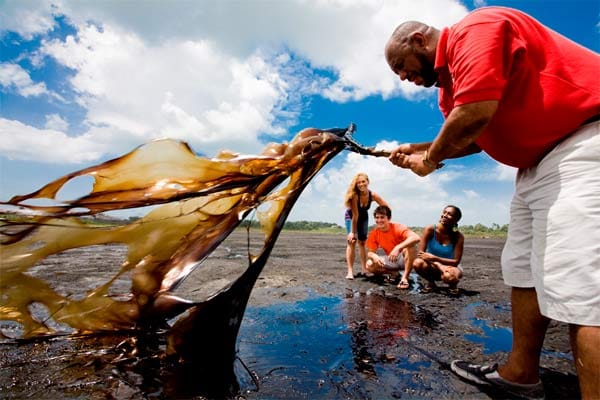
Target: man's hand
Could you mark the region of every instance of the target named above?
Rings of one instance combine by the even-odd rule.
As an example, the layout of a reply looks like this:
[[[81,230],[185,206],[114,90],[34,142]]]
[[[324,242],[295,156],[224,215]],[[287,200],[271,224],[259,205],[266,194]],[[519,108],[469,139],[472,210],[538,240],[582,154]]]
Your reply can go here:
[[[400,250],[395,247],[394,248],[388,255],[388,259],[392,262],[395,263],[398,259],[400,252]]]
[[[384,265],[384,260],[378,255],[373,255],[372,259],[373,263],[379,266],[379,267],[383,267]]]
[[[394,158],[398,154],[411,154],[415,152],[414,145],[409,143],[405,143],[400,145],[395,149],[391,151],[390,159]]]
[[[405,153],[401,151],[405,145],[401,145],[396,149],[392,152],[389,158],[390,162],[395,165],[402,168],[410,169],[416,174],[420,176],[425,176],[436,170],[436,166],[428,166],[423,163],[424,152],[414,153]]]

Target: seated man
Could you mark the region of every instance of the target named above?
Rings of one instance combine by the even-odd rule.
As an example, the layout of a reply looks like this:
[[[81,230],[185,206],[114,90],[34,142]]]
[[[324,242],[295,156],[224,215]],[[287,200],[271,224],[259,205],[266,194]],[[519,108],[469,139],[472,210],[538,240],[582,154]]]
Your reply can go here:
[[[453,205],[449,205],[444,208],[437,224],[428,226],[423,230],[419,247],[418,257],[414,263],[415,271],[428,282],[420,292],[428,293],[436,289],[435,281],[441,281],[449,285],[449,293],[455,295],[460,294],[457,285],[463,274],[462,268],[459,264],[463,255],[464,237],[458,230],[457,224],[462,214],[459,208]]]
[[[366,268],[368,272],[375,274],[389,274],[393,276],[397,276],[400,269],[405,270],[397,288],[406,289],[409,287],[409,277],[417,252],[416,245],[420,239],[416,233],[401,224],[391,222],[391,209],[386,206],[378,206],[374,212],[374,217],[376,226],[369,234],[366,242],[367,254],[367,258]],[[376,253],[379,248],[382,248],[386,255],[383,257]]]

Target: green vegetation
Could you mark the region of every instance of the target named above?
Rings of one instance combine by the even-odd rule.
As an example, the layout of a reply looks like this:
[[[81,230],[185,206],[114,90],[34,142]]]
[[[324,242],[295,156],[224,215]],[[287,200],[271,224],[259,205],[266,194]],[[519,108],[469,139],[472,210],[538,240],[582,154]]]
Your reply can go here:
[[[459,230],[467,237],[484,237],[503,238],[507,236],[508,228],[509,225],[507,224],[501,226],[497,224],[493,223],[491,227],[486,226],[481,224],[471,225],[459,226]]]
[[[337,224],[313,221],[289,221],[285,223],[283,230],[298,231],[307,231],[325,233],[345,234],[345,228]],[[506,237],[508,229],[508,224],[500,226],[494,223],[491,227],[481,224],[459,226],[459,230],[465,237],[496,238],[502,238]],[[250,221],[244,221],[240,226],[246,228],[249,223],[251,228],[258,228],[258,221],[254,220]],[[423,231],[423,227],[414,227],[413,225],[410,229],[419,234]],[[374,226],[370,226],[368,230],[373,229]]]
[[[345,234],[345,228],[337,224],[324,222],[312,221],[287,221],[284,226],[283,230],[292,231],[302,231],[337,234]],[[502,238],[506,237],[508,229],[508,224],[500,225],[493,223],[491,227],[482,224],[470,225],[460,225],[459,229],[466,237],[493,238]],[[87,224],[94,226],[109,226],[120,225],[133,222],[139,217],[130,217],[126,220],[117,219],[117,218],[106,217],[100,214],[94,218],[83,218],[82,221]],[[26,216],[5,213],[0,215],[0,221],[25,223],[34,221]],[[254,219],[250,221],[246,220],[240,224],[240,228],[247,228],[249,224],[251,228],[259,228],[258,221]],[[411,229],[419,234],[422,232],[423,227],[418,227],[412,226]],[[373,225],[368,228],[373,229]]]
[[[296,231],[307,231],[323,233],[345,233],[345,229],[339,225],[334,223],[330,223],[313,221],[287,221],[284,225],[283,230]],[[258,228],[259,224],[257,220],[250,220],[252,221],[245,220],[239,225],[243,228],[247,228],[249,224],[251,228]]]

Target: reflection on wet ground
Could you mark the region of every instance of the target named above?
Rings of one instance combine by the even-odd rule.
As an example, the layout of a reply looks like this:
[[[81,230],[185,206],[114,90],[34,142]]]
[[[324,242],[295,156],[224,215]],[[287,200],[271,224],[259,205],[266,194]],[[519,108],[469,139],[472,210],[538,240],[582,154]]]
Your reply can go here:
[[[245,398],[251,399],[270,398],[285,399],[308,398],[312,399],[341,398],[359,399],[402,398],[465,398],[457,378],[449,370],[449,353],[430,349],[433,336],[438,337],[444,328],[429,311],[397,298],[389,297],[372,290],[366,293],[348,292],[345,299],[319,297],[295,303],[287,303],[247,310],[246,318],[241,326],[239,352],[247,368],[253,372],[252,377],[240,368],[238,373]],[[497,312],[507,311],[483,302],[469,304],[457,318],[472,326],[475,333],[465,334],[464,339],[482,347],[485,354],[511,351],[512,333],[508,328],[491,326],[488,321],[473,317],[477,307],[492,308]],[[542,379],[546,383],[547,399],[579,398],[576,377],[542,368]],[[485,399],[505,399],[505,394],[490,391],[478,392],[476,388],[466,397]],[[452,346],[449,342],[447,350],[452,351]],[[547,356],[556,356],[546,351]]]
[[[418,348],[419,339],[435,328],[436,322],[431,314],[407,302],[373,293],[349,293],[345,299],[325,297],[315,298],[291,304],[287,303],[256,309],[248,309],[240,333],[241,339],[239,349],[246,365],[258,375],[260,383],[258,391],[253,381],[240,377],[248,398],[384,398],[421,397],[434,386],[441,385],[447,380],[434,357]]]
[[[428,310],[375,290],[360,292],[348,290],[345,298],[309,295],[307,300],[248,308],[240,330],[236,371],[242,391],[239,397],[249,399],[305,399],[462,398],[460,382],[448,369],[449,355],[431,344],[444,328]],[[175,364],[163,357],[164,341],[160,335],[136,336],[129,332],[118,334],[98,335],[90,337],[60,337],[50,340],[13,341],[0,344],[2,354],[0,388],[3,398],[70,399],[169,399],[200,398],[199,393],[206,393],[208,383],[203,381],[192,365]],[[508,329],[491,327],[487,322],[473,317],[475,308],[491,306],[480,302],[470,304],[458,318],[472,324],[481,334],[464,334],[465,339],[483,347],[485,353],[506,352],[512,336]],[[548,387],[547,399],[560,398],[565,393],[577,398],[576,378],[545,369],[541,378],[554,384]],[[469,399],[504,398],[498,394],[475,391],[469,392]]]
[[[475,302],[465,307],[464,314],[471,322],[472,325],[480,330],[481,334],[465,334],[464,338],[471,342],[483,345],[483,354],[489,354],[499,352],[510,352],[512,345],[512,330],[508,328],[502,327],[491,326],[488,321],[474,317],[474,308],[490,306],[480,302]]]

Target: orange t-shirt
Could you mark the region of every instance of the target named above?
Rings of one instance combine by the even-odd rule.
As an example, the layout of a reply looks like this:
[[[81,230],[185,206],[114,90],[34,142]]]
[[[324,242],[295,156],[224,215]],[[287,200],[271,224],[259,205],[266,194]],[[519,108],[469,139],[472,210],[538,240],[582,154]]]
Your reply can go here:
[[[409,230],[406,226],[398,223],[389,223],[389,231],[383,231],[378,228],[373,229],[369,234],[366,243],[366,248],[372,251],[376,251],[380,247],[384,250],[387,256],[392,251],[395,246],[407,239]]]

